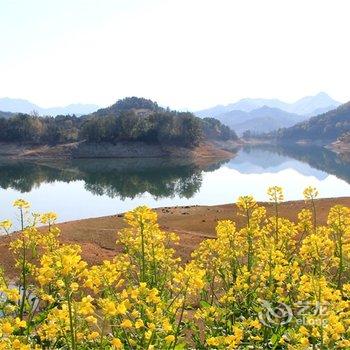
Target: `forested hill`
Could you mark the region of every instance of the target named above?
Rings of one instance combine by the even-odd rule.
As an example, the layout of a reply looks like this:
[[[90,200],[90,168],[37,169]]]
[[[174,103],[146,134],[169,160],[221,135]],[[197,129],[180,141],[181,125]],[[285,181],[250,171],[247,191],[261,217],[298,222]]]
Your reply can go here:
[[[141,141],[152,144],[181,146],[186,147],[194,147],[199,145],[201,141],[210,140],[237,140],[236,134],[226,126],[222,125],[218,120],[211,118],[200,119],[188,112],[179,112],[159,107],[157,103],[143,98],[129,97],[118,101],[112,106],[81,117],[72,116],[42,117],[25,114],[17,114],[8,118],[0,117],[0,142],[12,142],[38,144],[53,144],[83,141],[90,143],[98,143],[105,142],[114,144],[121,141]]]
[[[228,127],[221,124],[218,120],[211,118],[201,119],[188,112],[180,112],[162,108],[155,102],[143,98],[131,97],[118,101],[113,105],[84,117],[86,120],[81,130],[83,138],[90,142],[105,142],[132,141],[142,141],[150,143],[169,145],[176,145],[188,147],[197,146],[203,140],[233,140],[237,139],[237,135]]]
[[[342,105],[335,109],[324,114],[319,115],[289,128],[281,129],[275,133],[270,135],[271,136],[282,142],[287,141],[291,141],[295,142],[302,141],[311,142],[330,143],[336,140],[344,134],[350,131],[350,102]]]
[[[106,108],[102,108],[93,113],[89,114],[92,116],[102,116],[115,115],[119,115],[124,112],[132,110],[142,110],[150,112],[148,113],[155,112],[165,112],[165,108],[159,107],[157,103],[151,100],[143,98],[133,97],[128,97],[123,99],[119,100],[114,104]]]
[[[0,111],[0,118],[9,118],[15,115],[15,113],[10,112],[6,112]]]

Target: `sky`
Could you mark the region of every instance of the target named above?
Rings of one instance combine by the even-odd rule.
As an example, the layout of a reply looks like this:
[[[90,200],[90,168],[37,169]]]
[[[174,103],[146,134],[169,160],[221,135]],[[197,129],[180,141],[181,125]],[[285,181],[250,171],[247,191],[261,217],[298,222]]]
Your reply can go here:
[[[350,30],[350,0],[101,0],[0,0],[0,97],[23,98],[44,107],[62,106],[72,103],[90,103],[106,106],[125,96],[139,96],[156,100],[159,104],[173,108],[196,110],[219,104],[226,104],[245,97],[260,98],[277,98],[290,102],[302,97],[324,91],[341,102],[350,101],[350,47],[348,43]]]

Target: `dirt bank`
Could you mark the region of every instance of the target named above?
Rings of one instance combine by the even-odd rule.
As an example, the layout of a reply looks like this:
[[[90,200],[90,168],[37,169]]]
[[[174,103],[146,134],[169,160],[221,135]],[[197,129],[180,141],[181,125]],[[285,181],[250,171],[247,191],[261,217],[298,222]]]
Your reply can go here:
[[[237,223],[238,227],[243,224],[241,216],[237,215],[237,207],[233,204],[225,204],[227,205],[206,206],[167,207],[156,209],[161,227],[165,230],[171,232],[176,232],[180,237],[180,243],[177,247],[177,253],[181,256],[183,260],[188,260],[191,253],[203,239],[215,237],[215,227],[218,220],[227,219],[233,220]],[[62,243],[72,243],[82,245],[83,256],[89,263],[94,264],[99,263],[105,259],[109,259],[113,257],[118,249],[115,244],[116,238],[116,232],[125,225],[122,214],[118,215],[74,221],[58,224],[62,231],[61,238]],[[323,199],[317,200],[316,204],[318,220],[318,224],[325,224],[327,219],[328,212],[331,206],[338,204],[350,207],[350,197],[344,197],[333,199]],[[13,237],[2,237],[0,240],[0,265],[5,267],[5,272],[12,277],[14,273],[14,263],[12,254],[9,250],[9,243]],[[297,217],[298,212],[305,207],[304,201],[292,201],[281,204],[280,211],[281,215],[294,221]],[[273,208],[268,204],[262,203],[267,209],[268,213],[273,213]]]
[[[148,144],[141,142],[119,142],[115,144],[105,143],[94,144],[94,143],[79,142],[56,145],[25,145],[6,143],[0,143],[0,157],[15,159],[70,159],[93,158],[152,158],[167,157],[196,159],[199,158],[232,158],[235,154],[239,145],[237,142],[214,142],[206,142],[195,148],[191,149],[180,147],[173,147]]]
[[[348,156],[349,158],[350,154],[350,137],[346,138],[348,139],[342,140],[338,140],[331,144],[328,148],[339,154],[343,154]]]

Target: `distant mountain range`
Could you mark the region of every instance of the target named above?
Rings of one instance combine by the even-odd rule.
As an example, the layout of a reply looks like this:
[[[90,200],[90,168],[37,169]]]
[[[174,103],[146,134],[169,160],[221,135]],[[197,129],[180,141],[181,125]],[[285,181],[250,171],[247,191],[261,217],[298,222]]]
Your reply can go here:
[[[78,115],[83,115],[91,113],[99,109],[100,107],[96,105],[92,104],[72,104],[67,106],[61,107],[43,108],[26,100],[22,99],[0,98],[0,111],[4,112],[21,113],[30,113],[34,111],[41,115],[48,115],[52,116],[61,115],[73,114]],[[9,114],[2,116],[10,116]]]
[[[289,127],[305,120],[309,117],[287,112],[277,108],[272,108],[264,105],[263,107],[247,112],[239,110],[235,110],[216,116],[216,118],[234,130],[237,134],[242,135],[246,130],[250,130],[254,134],[265,133],[282,128]]]
[[[338,107],[341,103],[332,99],[327,93],[322,92],[314,96],[307,96],[293,103],[288,103],[275,99],[253,99],[247,98],[225,106],[221,105],[211,108],[195,112],[196,115],[202,118],[207,117],[214,117],[235,130],[240,136],[244,131],[249,130],[255,133],[261,133],[268,132],[282,128],[289,127],[295,124],[306,120],[313,116],[320,114],[325,113]]]
[[[270,133],[279,129],[288,128],[299,123],[305,122],[314,116],[326,113],[337,108],[341,104],[323,92],[316,95],[304,97],[293,103],[288,103],[275,99],[255,99],[247,98],[225,106],[221,105],[194,113],[200,118],[211,117],[218,119],[222,123],[228,126],[241,136],[245,131],[249,130],[254,134]],[[8,118],[14,113],[30,113],[35,111],[40,115],[49,115],[53,116],[60,115],[74,114],[78,116],[85,115],[92,113],[99,115],[113,112],[112,107],[101,109],[97,105],[91,104],[73,104],[63,107],[43,108],[26,100],[22,99],[0,98],[0,117]]]
[[[265,106],[273,108],[277,108],[290,113],[312,116],[316,114],[323,113],[340,105],[341,103],[332,99],[329,95],[324,92],[321,92],[314,96],[308,96],[300,99],[293,103],[284,102],[277,99],[256,99],[248,98],[242,99],[237,102],[226,105],[221,105],[195,112],[196,115],[200,117],[213,117],[235,110],[239,110],[247,112],[250,112],[255,109]]]

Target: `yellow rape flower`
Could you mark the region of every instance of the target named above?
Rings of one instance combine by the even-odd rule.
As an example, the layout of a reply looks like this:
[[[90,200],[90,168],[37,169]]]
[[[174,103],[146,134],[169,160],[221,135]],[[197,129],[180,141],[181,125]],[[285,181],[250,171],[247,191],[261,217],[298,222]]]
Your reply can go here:
[[[164,339],[166,343],[170,344],[174,342],[175,338],[175,336],[173,335],[169,335],[164,338]]]
[[[6,334],[10,334],[12,333],[14,329],[10,322],[7,321],[2,324],[1,323],[1,328],[2,332]]]
[[[123,348],[123,345],[120,339],[118,338],[113,338],[111,343],[115,350],[119,350]]]
[[[125,329],[132,328],[133,326],[132,322],[128,319],[125,319],[120,325],[121,327]]]
[[[14,201],[13,206],[20,209],[29,209],[30,207],[30,206],[29,202],[26,201],[22,199],[18,199]]]

